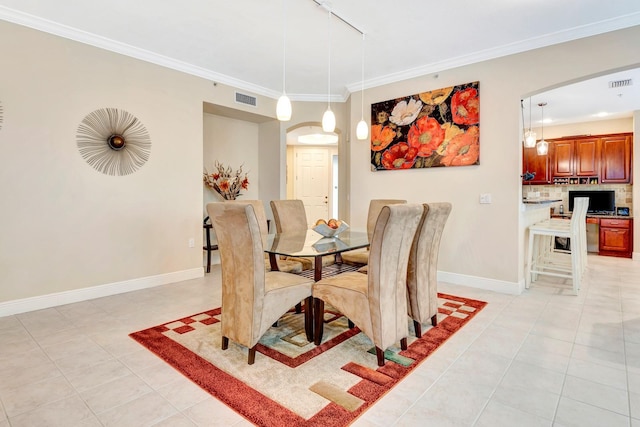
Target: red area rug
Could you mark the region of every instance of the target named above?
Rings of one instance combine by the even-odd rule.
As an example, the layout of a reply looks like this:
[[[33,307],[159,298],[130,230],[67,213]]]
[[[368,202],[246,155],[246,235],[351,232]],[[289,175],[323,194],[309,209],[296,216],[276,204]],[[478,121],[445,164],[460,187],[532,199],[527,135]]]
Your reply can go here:
[[[369,339],[356,328],[348,329],[346,319],[338,313],[326,312],[325,317],[325,333],[322,345],[318,346],[306,342],[302,314],[288,313],[260,340],[255,365],[247,366],[247,349],[231,342],[227,351],[220,350],[220,308],[200,313],[130,334],[130,336],[201,387],[256,425],[268,427],[287,426],[346,426],[352,422],[421,363],[451,336],[468,322],[485,306],[485,302],[439,293],[438,327],[426,326],[422,338],[416,340],[411,329],[408,350],[392,349],[384,353],[387,361],[384,367],[377,367],[375,352],[369,353],[372,345]]]

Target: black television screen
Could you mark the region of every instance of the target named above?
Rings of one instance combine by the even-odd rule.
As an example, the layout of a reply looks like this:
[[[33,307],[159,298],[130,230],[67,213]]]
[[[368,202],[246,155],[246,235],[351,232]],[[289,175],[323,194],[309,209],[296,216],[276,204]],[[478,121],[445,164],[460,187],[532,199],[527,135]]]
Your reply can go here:
[[[602,190],[598,191],[569,191],[569,211],[573,211],[574,201],[575,197],[589,197],[588,213],[592,213],[611,214],[615,212],[615,191],[611,190]]]

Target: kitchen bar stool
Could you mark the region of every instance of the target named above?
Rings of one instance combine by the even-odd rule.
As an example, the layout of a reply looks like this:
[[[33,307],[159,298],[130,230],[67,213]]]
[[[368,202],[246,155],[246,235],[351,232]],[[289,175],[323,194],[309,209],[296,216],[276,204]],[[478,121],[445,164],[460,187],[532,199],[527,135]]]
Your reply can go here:
[[[529,288],[531,282],[536,281],[539,274],[572,279],[573,291],[577,295],[586,266],[586,216],[589,198],[576,198],[571,221],[553,220],[545,220],[529,226],[528,262],[525,280],[526,288]],[[572,247],[568,254],[554,248],[555,237],[571,238]]]

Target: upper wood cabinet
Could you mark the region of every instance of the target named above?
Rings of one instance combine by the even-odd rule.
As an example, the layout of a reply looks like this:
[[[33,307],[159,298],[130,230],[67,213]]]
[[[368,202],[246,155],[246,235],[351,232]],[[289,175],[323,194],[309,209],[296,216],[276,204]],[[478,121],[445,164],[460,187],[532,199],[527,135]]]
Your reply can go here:
[[[632,133],[621,134],[562,138],[551,140],[549,152],[551,170],[550,177],[552,182],[572,184],[585,183],[631,183],[632,151]]]
[[[598,176],[600,169],[601,157],[601,153],[600,149],[601,145],[599,138],[587,138],[583,139],[578,139],[574,141],[574,149],[575,153],[574,162],[574,167],[575,175],[580,176]]]
[[[601,145],[602,151],[600,181],[603,183],[632,183],[632,134],[621,134],[619,135],[609,136],[601,138]]]
[[[550,148],[549,152],[552,159],[553,171],[553,177],[570,177],[574,175],[573,163],[574,163],[574,140],[559,140],[550,142]]]
[[[538,155],[535,147],[531,148],[523,148],[523,174],[527,172],[533,173],[535,174],[533,179],[529,181],[523,181],[523,183],[535,185],[538,184],[547,184],[551,183],[550,164],[549,155]]]

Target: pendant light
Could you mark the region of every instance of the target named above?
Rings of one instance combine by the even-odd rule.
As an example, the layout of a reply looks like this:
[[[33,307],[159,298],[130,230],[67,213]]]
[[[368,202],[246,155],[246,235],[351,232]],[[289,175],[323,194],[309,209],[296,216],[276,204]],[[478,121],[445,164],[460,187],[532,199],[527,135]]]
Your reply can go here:
[[[283,84],[283,93],[278,100],[276,110],[277,119],[280,121],[288,121],[291,119],[292,111],[291,101],[286,94],[286,82],[285,78],[286,74],[286,26],[287,22],[286,15],[286,0],[283,0],[282,4],[283,14]]]
[[[328,43],[329,47],[328,50],[329,54],[328,59],[328,107],[323,116],[322,121],[322,127],[324,132],[334,132],[336,124],[336,119],[334,113],[332,112],[330,104],[331,92],[330,78],[331,74],[331,17],[332,13],[330,9],[328,11],[328,39]]]
[[[544,108],[547,104],[546,102],[542,102],[538,104],[541,108],[542,115],[541,128],[541,140],[537,143],[536,147],[538,156],[539,155],[547,155],[548,151],[548,142],[544,140]]]
[[[361,88],[361,119],[358,123],[356,129],[356,135],[358,140],[363,140],[367,139],[368,135],[368,126],[364,119],[364,58],[365,52],[364,48],[365,44],[365,36],[363,32],[362,37],[362,48],[361,61],[362,65]]]
[[[532,131],[531,126],[531,97],[529,97],[529,128],[527,132],[525,132],[524,137],[524,147],[527,148],[532,148],[536,146],[536,133]]]

